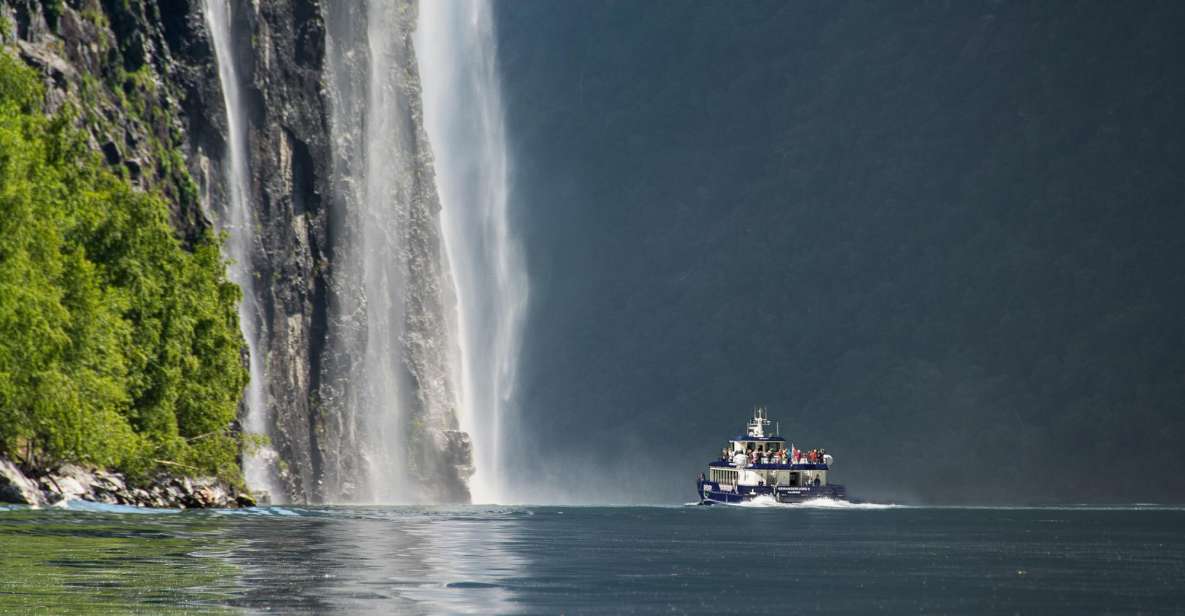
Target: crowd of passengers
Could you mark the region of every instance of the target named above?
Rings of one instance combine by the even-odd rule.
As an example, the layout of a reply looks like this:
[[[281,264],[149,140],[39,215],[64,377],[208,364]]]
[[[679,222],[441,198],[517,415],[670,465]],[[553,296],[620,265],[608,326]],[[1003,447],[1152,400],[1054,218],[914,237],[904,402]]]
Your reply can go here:
[[[826,449],[814,449],[807,451],[795,449],[789,451],[782,449],[775,451],[768,451],[751,449],[745,454],[748,458],[749,464],[821,464],[825,462]],[[733,461],[734,456],[743,452],[734,452],[728,448],[723,448],[720,460],[729,462]]]

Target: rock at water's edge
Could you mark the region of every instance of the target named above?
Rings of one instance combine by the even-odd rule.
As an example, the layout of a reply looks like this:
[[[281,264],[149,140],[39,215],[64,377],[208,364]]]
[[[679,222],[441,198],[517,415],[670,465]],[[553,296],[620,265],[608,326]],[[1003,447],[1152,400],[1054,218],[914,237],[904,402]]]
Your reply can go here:
[[[73,464],[63,465],[51,471],[37,474],[36,479],[30,478],[10,461],[0,458],[0,502],[34,506],[55,505],[74,500],[81,500],[106,504],[164,508],[233,508],[256,506],[253,497],[216,478],[210,477],[189,478],[158,475],[147,483],[136,487],[129,486],[125,476],[121,473],[99,469],[89,469]]]
[[[7,460],[0,459],[0,503],[10,503],[37,506],[43,505],[45,501],[36,483],[27,477],[13,464]]]

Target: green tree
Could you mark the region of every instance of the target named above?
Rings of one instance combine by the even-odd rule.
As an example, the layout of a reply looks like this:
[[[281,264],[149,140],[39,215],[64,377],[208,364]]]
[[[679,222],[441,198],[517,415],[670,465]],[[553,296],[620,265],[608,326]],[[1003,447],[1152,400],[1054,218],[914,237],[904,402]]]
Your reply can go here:
[[[238,480],[239,435],[231,429],[246,376],[235,307],[241,294],[226,278],[217,239],[207,234],[189,252],[183,249],[169,226],[167,205],[159,196],[138,192],[108,170],[88,146],[69,109],[48,118],[41,110],[42,90],[33,71],[8,54],[0,52],[0,452],[32,456],[41,462],[76,461],[120,468],[139,476],[164,464]]]

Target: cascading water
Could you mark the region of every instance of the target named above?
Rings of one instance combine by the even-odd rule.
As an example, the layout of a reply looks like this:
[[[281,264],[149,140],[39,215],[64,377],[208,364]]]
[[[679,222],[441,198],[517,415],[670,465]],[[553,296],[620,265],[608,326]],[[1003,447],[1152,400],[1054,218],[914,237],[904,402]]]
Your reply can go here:
[[[498,83],[492,7],[488,0],[433,1],[421,3],[415,45],[423,84],[424,124],[433,148],[436,183],[442,205],[441,222],[457,298],[455,328],[460,352],[454,359],[454,371],[460,383],[458,404],[462,429],[472,435],[476,470],[470,485],[475,502],[503,502],[507,500],[503,434],[510,415],[528,286],[518,247],[510,232],[508,209],[508,161],[501,96]]]
[[[310,399],[308,470],[316,480],[293,496],[322,502],[463,502],[504,500],[499,480],[504,465],[500,444],[514,380],[527,283],[507,223],[507,157],[495,68],[491,9],[487,2],[430,2],[369,0],[321,4],[326,31],[322,80],[328,113],[327,241],[324,349],[319,352],[318,384]],[[205,0],[205,16],[214,44],[227,112],[228,146],[223,166],[224,194],[214,208],[218,227],[228,233],[229,276],[244,290],[239,316],[250,353],[251,384],[245,394],[245,428],[252,433],[272,433],[263,349],[267,340],[251,266],[258,256],[247,147],[248,129],[231,29],[231,0]],[[267,450],[244,460],[249,485],[275,494],[275,452]],[[436,176],[420,96],[429,100],[428,120],[441,168]],[[421,93],[421,69],[427,78],[427,90]],[[425,61],[418,65],[416,48],[423,50]]]
[[[228,148],[223,163],[225,198],[213,208],[216,227],[229,235],[225,248],[232,262],[228,269],[228,277],[239,286],[243,295],[238,312],[242,333],[248,346],[250,380],[244,395],[244,428],[247,433],[267,434],[269,425],[264,362],[259,349],[265,334],[258,306],[255,282],[251,271],[252,255],[255,241],[254,218],[249,188],[246,123],[232,41],[231,14],[228,0],[205,0],[203,7],[206,22],[213,40],[221,87],[226,111]],[[247,484],[254,490],[266,490],[275,497],[281,496],[272,484],[269,458],[275,453],[266,448],[244,455],[244,471]]]
[[[394,502],[469,501],[467,481],[473,471],[469,437],[457,424],[458,384],[451,359],[459,352],[450,324],[455,297],[439,221],[439,206],[421,118],[419,82],[411,36],[416,17],[415,3],[370,0],[366,2],[334,2],[323,5],[327,33],[325,82],[330,111],[333,252],[325,376],[319,397],[324,422],[319,435],[324,456],[320,499],[329,501]]]

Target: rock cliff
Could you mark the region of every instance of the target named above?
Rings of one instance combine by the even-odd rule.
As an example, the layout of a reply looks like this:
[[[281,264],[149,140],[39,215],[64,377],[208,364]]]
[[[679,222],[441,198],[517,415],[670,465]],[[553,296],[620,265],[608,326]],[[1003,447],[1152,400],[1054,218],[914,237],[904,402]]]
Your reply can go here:
[[[351,481],[375,452],[359,447],[357,434],[369,428],[351,409],[352,398],[336,395],[356,385],[367,356],[330,339],[366,335],[366,317],[357,324],[362,330],[341,329],[353,317],[332,311],[355,300],[366,306],[366,292],[350,286],[359,277],[343,272],[337,261],[348,257],[366,220],[351,212],[350,184],[361,180],[343,175],[341,164],[349,143],[331,144],[332,95],[327,90],[327,6],[315,0],[270,0],[266,2],[231,2],[231,32],[246,118],[250,200],[257,216],[248,267],[254,274],[269,421],[268,437],[276,454],[272,469],[277,501],[365,500]],[[226,200],[228,128],[214,49],[201,0],[0,0],[0,14],[9,25],[2,41],[42,73],[51,93],[46,103],[52,110],[69,101],[81,111],[79,122],[89,129],[93,147],[138,188],[160,191],[170,199],[173,224],[180,238],[192,238],[213,224],[213,205]],[[402,443],[392,443],[422,500],[468,501],[467,477],[472,473],[468,436],[458,430],[447,364],[448,342],[438,341],[453,301],[446,263],[442,265],[436,196],[429,152],[420,119],[417,68],[410,41],[416,12],[412,1],[393,5],[399,29],[391,73],[403,81],[399,122],[406,137],[391,153],[407,167],[396,207],[407,218],[406,250],[398,250],[405,275],[424,278],[424,284],[400,290],[399,357],[390,358],[401,378],[401,403],[411,408],[399,418]],[[366,13],[361,6],[342,8],[365,29]],[[343,140],[362,138],[368,126],[360,126]]]

